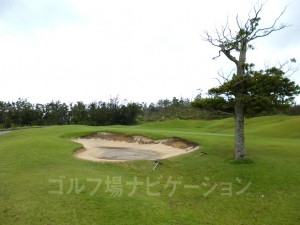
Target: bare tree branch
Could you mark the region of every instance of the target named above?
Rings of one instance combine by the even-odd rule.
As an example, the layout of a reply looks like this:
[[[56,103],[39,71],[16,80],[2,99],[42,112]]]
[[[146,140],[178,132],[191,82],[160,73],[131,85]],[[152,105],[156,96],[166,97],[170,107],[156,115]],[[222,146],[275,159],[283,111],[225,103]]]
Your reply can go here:
[[[297,67],[293,67],[292,64],[293,63],[295,63],[294,59],[290,59],[289,61],[286,61],[282,63],[279,63],[279,69],[285,73],[283,74],[287,74],[287,76],[291,76],[298,71],[298,68]]]
[[[229,75],[225,76],[224,73],[219,71],[218,74],[224,81],[228,82],[230,79],[231,73],[233,72],[229,73]]]
[[[221,55],[221,49],[219,52],[219,55],[212,58],[214,60],[220,57]]]
[[[232,77],[233,71],[236,69],[233,69],[227,76],[222,72],[224,71],[218,71],[218,74],[221,79],[222,77],[223,82],[221,82],[219,78],[213,78],[216,79],[219,83],[221,85],[225,84],[223,83],[225,82],[229,82],[230,80],[231,75]]]
[[[278,27],[276,27],[277,24],[279,19],[280,19],[285,12],[287,7],[284,8],[284,9],[278,17],[274,20],[273,24],[269,27],[258,29],[257,29],[249,39],[249,41],[255,40],[255,39],[267,36],[276,31],[278,31],[290,26],[292,26],[287,24],[282,24]],[[258,14],[256,14],[255,18],[258,18]],[[261,10],[258,11],[258,12],[259,13]],[[263,34],[260,34],[261,33]]]
[[[260,17],[259,16],[263,8],[263,4],[257,4],[253,9],[253,10],[249,12],[247,21],[244,23],[240,22],[238,14],[236,17],[236,22],[238,29],[234,35],[229,25],[228,18],[227,19],[225,26],[221,26],[221,29],[215,29],[215,38],[207,31],[205,31],[205,37],[202,39],[208,42],[214,46],[219,48],[219,54],[211,59],[215,60],[220,57],[222,53],[231,61],[236,65],[237,75],[244,75],[245,71],[247,49],[253,49],[252,41],[258,38],[267,36],[276,31],[286,28],[288,25],[284,24],[277,26],[279,20],[286,11],[286,7],[274,21],[272,25],[268,27],[259,28]],[[239,54],[237,58],[234,56],[236,55],[232,54],[237,52]],[[250,15],[253,14],[253,16]]]
[[[206,30],[205,33],[206,37],[202,37],[204,41],[206,41],[210,43],[211,44],[216,47],[220,47],[220,44],[218,44],[214,43],[219,41],[217,39],[213,39],[211,35],[209,35],[209,34]]]
[[[242,28],[239,21],[238,16],[237,14],[236,18],[236,22],[240,30],[242,29]]]
[[[221,50],[226,56],[226,57],[237,65],[239,65],[239,61],[233,56],[230,54],[230,52],[232,49],[227,50],[223,47]]]

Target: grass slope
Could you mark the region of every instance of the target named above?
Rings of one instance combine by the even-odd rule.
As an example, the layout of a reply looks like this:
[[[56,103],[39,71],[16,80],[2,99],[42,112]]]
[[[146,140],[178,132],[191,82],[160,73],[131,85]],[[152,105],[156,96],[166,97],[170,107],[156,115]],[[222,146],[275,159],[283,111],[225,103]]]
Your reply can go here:
[[[0,224],[61,224],[79,225],[90,224],[165,224],[188,225],[192,224],[215,225],[268,225],[294,225],[300,223],[300,192],[299,188],[300,154],[300,117],[273,116],[246,119],[246,147],[248,155],[254,160],[254,164],[232,164],[233,119],[209,121],[184,121],[178,120],[127,127],[123,126],[98,127],[78,126],[57,126],[19,130],[0,136]],[[177,136],[201,143],[201,149],[193,153],[167,159],[153,171],[154,161],[138,161],[119,163],[96,163],[80,160],[72,156],[72,151],[80,147],[79,144],[71,142],[68,138],[102,130],[146,135],[155,138]],[[202,151],[208,152],[206,156],[194,157]]]

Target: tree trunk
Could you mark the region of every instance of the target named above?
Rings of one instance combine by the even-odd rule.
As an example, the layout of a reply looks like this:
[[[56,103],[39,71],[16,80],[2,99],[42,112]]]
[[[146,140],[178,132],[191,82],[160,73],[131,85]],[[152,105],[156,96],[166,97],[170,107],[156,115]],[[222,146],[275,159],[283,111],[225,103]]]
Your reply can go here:
[[[235,128],[234,149],[234,155],[236,161],[245,157],[244,134],[244,105],[242,100],[243,92],[244,87],[240,87],[239,94],[238,92],[236,96],[235,111]],[[237,69],[237,76],[243,76],[245,72],[244,70],[245,62],[246,62],[247,44],[244,39],[240,42],[241,46],[239,58],[238,62],[236,63]]]
[[[236,160],[241,159],[245,157],[244,140],[244,105],[240,101],[236,101],[238,102],[235,105],[235,129],[234,148],[234,156]]]

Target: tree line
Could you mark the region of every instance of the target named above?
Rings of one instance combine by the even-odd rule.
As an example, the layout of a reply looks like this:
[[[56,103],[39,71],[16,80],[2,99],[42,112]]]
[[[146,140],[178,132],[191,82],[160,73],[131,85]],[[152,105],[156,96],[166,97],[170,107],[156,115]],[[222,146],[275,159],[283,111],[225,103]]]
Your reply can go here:
[[[67,124],[89,125],[93,126],[114,125],[118,124],[123,125],[132,125],[139,122],[158,121],[177,118],[182,119],[208,119],[212,113],[211,112],[207,113],[203,110],[192,107],[190,99],[179,98],[173,97],[173,100],[165,99],[158,100],[156,103],[137,103],[122,101],[116,97],[106,102],[99,101],[86,104],[80,101],[73,103],[67,104],[60,101],[51,101],[50,103],[42,104],[33,104],[26,100],[20,98],[14,102],[8,102],[0,101],[0,128],[6,128],[26,126],[68,125]]]
[[[171,119],[204,119],[215,118],[215,113],[208,112],[207,110],[202,110],[191,105],[192,101],[187,98],[179,98],[174,97],[171,99],[161,99],[154,103],[147,104],[143,104],[142,111],[143,112],[142,117],[143,121],[159,121]],[[213,118],[212,113],[214,116]]]
[[[114,98],[107,102],[93,102],[89,104],[85,104],[82,102],[67,104],[56,100],[46,104],[33,104],[24,99],[19,99],[15,102],[6,102],[0,101],[0,128],[6,128],[22,126],[36,126],[59,125],[73,124],[98,126],[99,125],[116,125],[114,124],[130,125],[135,124],[139,115],[141,114],[141,105],[136,103],[127,102],[121,103],[118,98]]]
[[[121,101],[117,98],[110,99],[108,103],[100,101],[87,104],[80,102],[67,104],[56,100],[46,104],[33,104],[24,99],[19,99],[15,102],[8,102],[0,101],[0,128],[6,128],[26,126],[37,126],[60,125],[76,124],[81,125],[99,126],[112,125],[133,125],[142,122],[162,121],[172,119],[214,119],[232,117],[232,113],[226,112],[223,110],[199,109],[198,101],[202,99],[201,94],[192,101],[187,98],[183,98],[161,99],[154,103],[147,104],[145,103],[136,103]],[[257,114],[256,116],[285,113],[291,115],[300,115],[300,105],[294,105],[283,111],[276,111]]]

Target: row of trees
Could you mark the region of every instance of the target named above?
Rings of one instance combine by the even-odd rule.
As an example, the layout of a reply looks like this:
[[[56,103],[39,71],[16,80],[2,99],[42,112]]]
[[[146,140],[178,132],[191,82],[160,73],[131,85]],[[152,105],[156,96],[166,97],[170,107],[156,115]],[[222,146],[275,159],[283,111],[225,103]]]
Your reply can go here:
[[[172,100],[166,99],[162,99],[157,101],[157,103],[152,103],[148,105],[144,103],[142,108],[143,114],[143,121],[159,121],[169,119],[205,119],[212,118],[211,114],[215,115],[215,112],[211,113],[206,110],[201,110],[192,106],[191,104],[191,100],[187,98],[181,98],[179,99],[175,97],[174,96]]]
[[[173,100],[165,99],[158,100],[156,103],[134,103],[125,101],[121,102],[118,98],[114,98],[107,102],[93,102],[89,104],[85,104],[81,102],[67,104],[56,100],[46,104],[33,104],[24,99],[19,99],[15,102],[6,102],[0,101],[0,128],[7,128],[19,126],[29,126],[36,125],[40,126],[49,125],[60,125],[69,124],[90,125],[94,126],[101,125],[112,125],[117,124],[130,125],[135,124],[139,121],[160,121],[168,119],[206,119],[220,117],[217,112],[210,112],[207,110],[202,110],[192,106],[191,103],[192,101],[186,98],[179,98],[173,97]]]
[[[0,127],[7,128],[14,126],[48,125],[78,124],[93,125],[108,125],[121,124],[128,125],[135,124],[138,116],[141,112],[141,105],[134,103],[120,103],[118,99],[114,98],[107,102],[93,102],[87,105],[82,102],[78,102],[75,104],[68,104],[58,101],[45,104],[33,104],[23,99],[19,99],[15,102],[6,102],[0,101]]]
[[[19,99],[15,102],[6,102],[0,101],[0,128],[7,128],[19,126],[31,126],[60,125],[69,124],[90,125],[94,126],[101,125],[112,125],[116,124],[131,125],[135,124],[140,121],[159,121],[171,119],[213,119],[218,118],[231,117],[234,109],[231,107],[220,98],[218,103],[215,98],[213,105],[211,99],[203,98],[200,95],[193,101],[183,98],[178,99],[174,96],[172,100],[166,99],[161,99],[155,103],[147,104],[121,102],[116,98],[112,99],[108,102],[94,102],[87,104],[80,102],[68,104],[57,101],[44,104],[33,104],[24,99]],[[265,115],[281,113],[285,113],[291,115],[300,115],[300,105],[295,105],[286,109],[288,110],[267,111],[263,114],[255,114],[258,115]]]

